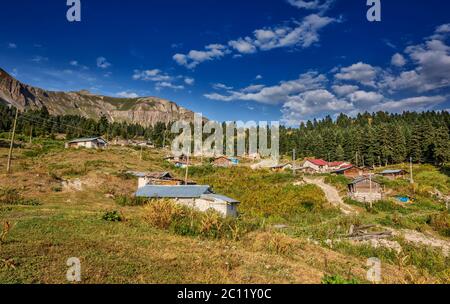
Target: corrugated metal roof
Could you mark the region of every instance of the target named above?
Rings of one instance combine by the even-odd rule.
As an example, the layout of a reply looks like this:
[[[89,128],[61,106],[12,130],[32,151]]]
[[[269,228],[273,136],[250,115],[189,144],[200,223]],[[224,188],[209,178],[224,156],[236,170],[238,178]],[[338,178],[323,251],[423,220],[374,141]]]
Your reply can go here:
[[[100,140],[106,143],[106,141],[100,137],[93,137],[91,138],[82,138],[76,139],[69,141],[69,143],[73,143],[86,142],[94,141],[96,140]]]
[[[221,200],[228,203],[233,204],[239,203],[240,202],[236,200],[226,196],[217,194],[205,194],[201,196],[201,198],[210,199],[214,199]]]
[[[210,186],[206,185],[188,185],[170,186],[148,185],[139,189],[136,193],[136,197],[161,198],[198,198],[205,194],[211,194]]]
[[[314,165],[321,166],[325,166],[329,164],[325,161],[321,159],[309,159],[306,161],[308,161],[314,164]]]
[[[383,174],[398,174],[406,171],[404,170],[386,170],[380,173]]]

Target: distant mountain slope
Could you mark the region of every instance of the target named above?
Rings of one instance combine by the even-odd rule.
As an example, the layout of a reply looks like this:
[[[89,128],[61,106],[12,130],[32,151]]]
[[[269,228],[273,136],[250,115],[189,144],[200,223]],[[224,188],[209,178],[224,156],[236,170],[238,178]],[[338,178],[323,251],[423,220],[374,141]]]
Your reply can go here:
[[[60,92],[48,91],[21,83],[6,72],[0,68],[0,103],[4,103],[12,105],[22,110],[27,109],[39,109],[45,106],[52,115],[80,115],[89,118],[99,119],[104,114],[111,121],[138,123],[144,126],[152,126],[159,122],[164,122],[166,123],[182,119],[192,121],[194,116],[193,112],[182,107],[173,102],[163,99],[155,97],[131,98],[116,98],[91,94],[89,91],[69,92]]]

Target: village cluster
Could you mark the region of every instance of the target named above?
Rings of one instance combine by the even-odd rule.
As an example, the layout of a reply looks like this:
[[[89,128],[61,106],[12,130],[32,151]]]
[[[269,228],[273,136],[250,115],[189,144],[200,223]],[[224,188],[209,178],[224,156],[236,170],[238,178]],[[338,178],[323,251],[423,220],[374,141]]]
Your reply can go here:
[[[210,159],[210,166],[226,168],[241,165],[241,160],[253,170],[269,170],[273,172],[291,171],[295,174],[300,173],[308,175],[319,175],[328,174],[341,175],[351,180],[348,184],[348,196],[354,200],[366,203],[372,203],[384,198],[385,192],[383,185],[377,179],[377,175],[390,179],[397,179],[404,178],[409,173],[401,169],[389,169],[375,174],[373,168],[356,166],[350,163],[341,161],[328,162],[321,159],[307,158],[301,161],[289,162],[281,164],[271,159],[262,159],[257,153],[241,158],[235,158],[224,156],[218,156]],[[136,197],[152,199],[170,199],[182,204],[196,209],[200,211],[215,210],[225,217],[238,217],[237,207],[241,203],[235,199],[215,193],[209,185],[199,185],[188,179],[188,168],[205,164],[203,160],[191,159],[184,154],[178,157],[168,156],[163,159],[175,167],[185,169],[186,173],[185,179],[177,179],[169,172],[126,172],[138,178]],[[82,138],[73,140],[66,143],[66,148],[104,149],[108,147],[108,142],[99,136],[92,138]],[[135,141],[116,141],[110,145],[131,146],[144,148],[154,148],[151,143]]]

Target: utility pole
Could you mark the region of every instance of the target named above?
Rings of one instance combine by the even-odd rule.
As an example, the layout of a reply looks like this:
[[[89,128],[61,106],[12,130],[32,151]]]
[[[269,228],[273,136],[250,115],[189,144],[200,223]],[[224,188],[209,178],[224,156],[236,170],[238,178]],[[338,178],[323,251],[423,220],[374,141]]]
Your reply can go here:
[[[11,159],[13,150],[15,134],[17,122],[18,116],[18,108],[16,108],[16,112],[14,121],[13,125],[13,129],[11,137],[10,149],[9,151],[7,165],[7,173],[9,174],[11,171]]]
[[[296,164],[295,166],[296,160],[296,149],[293,149],[293,160],[292,165],[294,177],[296,174]]]
[[[187,185],[188,183],[188,177],[189,161],[189,155],[187,155],[187,160],[185,174],[185,183],[183,184]]]
[[[142,162],[143,156],[143,146],[141,143],[140,155],[140,159]]]
[[[412,157],[410,157],[410,183],[413,184],[414,184],[413,174],[413,170]]]
[[[372,192],[372,174],[369,173],[369,180],[370,188],[370,192],[369,196],[370,195],[369,199],[370,205],[370,209],[374,208],[373,207]]]
[[[355,155],[356,168],[357,167],[359,166],[358,159],[358,153],[356,150]]]

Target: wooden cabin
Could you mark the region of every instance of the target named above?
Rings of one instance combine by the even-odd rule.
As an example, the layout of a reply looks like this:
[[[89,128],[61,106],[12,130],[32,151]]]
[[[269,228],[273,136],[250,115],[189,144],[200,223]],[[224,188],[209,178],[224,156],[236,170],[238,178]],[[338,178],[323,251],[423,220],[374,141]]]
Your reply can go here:
[[[355,179],[350,183],[348,185],[348,189],[349,197],[357,201],[364,202],[372,202],[377,201],[382,199],[383,195],[383,189],[382,185],[378,182],[373,180],[373,177],[369,176],[363,176]]]
[[[83,138],[77,139],[70,141],[65,144],[65,148],[77,148],[96,149],[104,149],[107,147],[108,143],[103,138],[99,137],[94,137],[92,138]]]
[[[392,180],[396,179],[400,179],[405,178],[405,177],[408,173],[407,171],[400,169],[398,170],[386,170],[380,173],[382,176]]]

